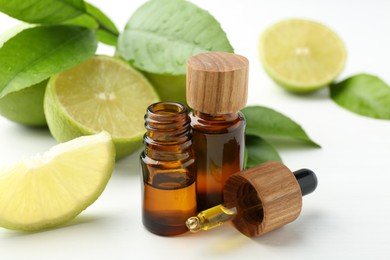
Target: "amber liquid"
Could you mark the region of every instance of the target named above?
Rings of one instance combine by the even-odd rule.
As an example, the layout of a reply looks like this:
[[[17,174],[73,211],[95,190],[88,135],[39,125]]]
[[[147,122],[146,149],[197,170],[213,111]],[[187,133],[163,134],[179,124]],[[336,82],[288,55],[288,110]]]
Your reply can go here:
[[[166,190],[154,187],[148,184],[144,184],[145,191],[145,195],[143,217],[143,225],[150,231],[159,235],[169,236],[184,233],[188,231],[187,227],[185,226],[185,222],[189,216],[196,214],[196,209],[195,182],[189,186],[182,188],[170,190]]]
[[[193,147],[195,155],[197,168],[196,186],[197,198],[197,208],[199,212],[217,205],[223,203],[223,188],[226,181],[231,175],[242,170],[243,166],[245,141],[244,139],[245,123],[242,113],[238,113],[235,117],[232,115],[227,117],[222,115],[220,118],[209,120],[206,115],[201,115],[203,118],[192,116],[193,141]]]
[[[170,169],[167,167],[173,163],[162,163],[159,167],[143,164],[144,179],[143,184],[143,212],[142,216],[144,226],[151,232],[159,235],[168,236],[177,235],[188,231],[185,222],[187,218],[197,213],[196,208],[196,202],[195,181],[194,176],[188,173],[194,171],[193,160],[189,160],[187,165],[180,169]]]

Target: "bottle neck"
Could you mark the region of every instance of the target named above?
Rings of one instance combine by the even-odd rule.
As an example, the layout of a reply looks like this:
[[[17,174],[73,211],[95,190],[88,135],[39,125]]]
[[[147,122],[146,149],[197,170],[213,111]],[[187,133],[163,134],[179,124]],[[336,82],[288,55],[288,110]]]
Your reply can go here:
[[[145,117],[145,124],[146,132],[144,136],[145,150],[144,149],[145,154],[154,159],[159,160],[168,160],[181,159],[187,157],[192,144],[191,139],[192,138],[191,134],[190,119],[187,108],[181,104],[173,102],[159,102],[148,107]]]
[[[193,130],[202,132],[225,133],[235,131],[238,129],[245,127],[245,120],[243,115],[241,112],[237,112],[226,114],[220,114],[214,115],[203,113],[199,111],[194,110],[191,114],[191,123]]]
[[[193,110],[192,114],[202,120],[209,121],[215,121],[215,123],[222,122],[229,122],[237,120],[239,117],[239,112],[236,112],[224,114],[207,114],[199,111]]]

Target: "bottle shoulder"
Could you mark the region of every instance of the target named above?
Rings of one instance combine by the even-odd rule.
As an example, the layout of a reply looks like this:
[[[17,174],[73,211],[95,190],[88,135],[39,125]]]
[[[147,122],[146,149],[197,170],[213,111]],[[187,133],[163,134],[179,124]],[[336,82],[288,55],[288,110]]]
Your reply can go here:
[[[244,115],[241,111],[233,114],[226,115],[222,115],[214,116],[196,113],[191,112],[190,114],[191,122],[191,126],[193,131],[197,131],[205,133],[224,133],[238,131],[244,131],[245,129],[246,123]]]
[[[148,154],[146,154],[144,150],[140,155],[139,159],[140,159],[141,166],[148,166],[149,168],[162,170],[163,169],[168,169],[172,170],[177,169],[186,168],[190,167],[195,164],[195,160],[193,154],[191,153],[186,155],[179,158],[156,158],[152,155]]]

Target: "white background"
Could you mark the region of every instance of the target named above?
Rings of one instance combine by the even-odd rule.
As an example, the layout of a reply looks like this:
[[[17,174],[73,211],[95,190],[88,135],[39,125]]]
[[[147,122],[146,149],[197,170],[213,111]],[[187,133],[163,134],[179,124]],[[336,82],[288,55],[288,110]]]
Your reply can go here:
[[[142,257],[168,259],[238,259],[328,259],[390,259],[390,121],[371,119],[356,115],[341,108],[331,101],[327,89],[308,96],[297,96],[286,92],[272,82],[266,75],[260,65],[257,50],[258,38],[266,27],[281,19],[295,17],[312,19],[325,23],[340,35],[346,44],[348,55],[346,67],[339,79],[363,72],[375,74],[390,84],[390,2],[385,0],[353,1],[275,1],[232,1],[193,0],[194,3],[207,10],[221,23],[237,53],[244,55],[250,60],[249,105],[265,105],[284,113],[302,125],[309,135],[323,147],[319,149],[293,144],[276,144],[287,167],[294,170],[304,167],[313,169],[318,174],[319,184],[316,192],[304,198],[303,210],[300,217],[294,222],[265,236],[251,239],[242,235],[229,224],[211,231],[195,234],[186,234],[175,237],[159,237],[145,230],[141,222],[140,199],[140,173],[137,154],[118,162],[114,174],[102,196],[90,207],[65,227],[37,233],[22,233],[0,229],[0,259],[136,259]],[[56,143],[47,130],[26,128],[0,117],[0,167],[39,152],[44,152]],[[91,1],[111,17],[121,31],[129,17],[144,1],[127,0]],[[16,21],[0,13],[0,31],[12,27]],[[113,54],[113,49],[101,46],[98,53]]]

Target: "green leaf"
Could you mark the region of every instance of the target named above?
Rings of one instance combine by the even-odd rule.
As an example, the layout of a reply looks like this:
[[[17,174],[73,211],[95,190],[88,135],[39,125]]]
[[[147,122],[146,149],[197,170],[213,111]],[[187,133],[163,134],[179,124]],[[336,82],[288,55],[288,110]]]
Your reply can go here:
[[[67,26],[46,26],[27,29],[19,33],[4,44],[0,50],[0,72],[0,98],[12,92],[20,90],[42,81],[55,74],[72,67],[84,61],[94,55],[97,45],[96,37],[93,31],[81,27]]]
[[[13,37],[19,33],[24,30],[35,26],[35,25],[22,22],[15,26],[5,31],[1,32],[0,37],[0,48],[2,47],[4,43],[8,41],[9,39]]]
[[[85,27],[85,28],[97,30],[99,26],[99,25],[95,18],[92,17],[88,14],[83,14],[81,15],[76,17],[68,20],[62,23],[64,25],[71,25]]]
[[[91,29],[95,29],[95,31],[99,41],[109,45],[116,46],[118,38],[119,33],[116,27],[112,21],[102,12],[98,8],[86,2],[87,13],[76,17],[66,21],[63,24],[80,26]]]
[[[249,106],[242,110],[245,116],[247,124],[246,129],[246,133],[252,135],[260,137],[277,137],[288,138],[303,141],[307,143],[315,146],[320,147],[318,144],[311,140],[302,127],[292,120],[286,116],[272,109],[260,106]]]
[[[108,45],[114,46],[118,45],[117,44],[118,37],[110,33],[105,30],[98,29],[96,32],[96,34],[98,38],[99,41]]]
[[[383,81],[379,78],[375,76],[367,74],[358,74],[347,79],[339,83],[330,86],[330,93],[331,97],[337,104],[346,109],[357,114],[378,119],[390,119],[390,87]]]
[[[95,18],[99,25],[99,28],[106,31],[111,34],[117,36],[119,35],[119,32],[115,25],[110,19],[110,18],[105,15],[101,10],[89,3],[85,3],[86,5],[88,15],[89,14],[93,17]]]
[[[10,16],[23,21],[31,23],[53,24],[60,23],[85,13],[86,10],[85,5],[83,0],[0,0],[0,11]]]
[[[186,68],[186,62],[189,57],[195,54],[211,51],[216,51],[233,52],[233,49],[220,25],[213,16],[206,11],[186,1],[180,0],[153,0],[146,3],[137,10],[130,19],[125,27],[123,34],[120,35],[118,45],[120,55],[130,62],[138,69],[152,73],[162,74],[179,75],[185,74]]]
[[[246,135],[245,140],[247,157],[245,163],[245,169],[253,167],[259,165],[268,161],[277,161],[282,162],[282,160],[277,152],[273,146],[260,137],[250,135]]]

